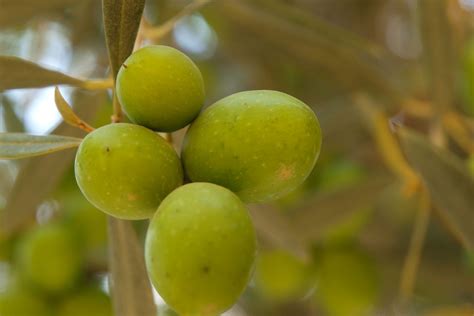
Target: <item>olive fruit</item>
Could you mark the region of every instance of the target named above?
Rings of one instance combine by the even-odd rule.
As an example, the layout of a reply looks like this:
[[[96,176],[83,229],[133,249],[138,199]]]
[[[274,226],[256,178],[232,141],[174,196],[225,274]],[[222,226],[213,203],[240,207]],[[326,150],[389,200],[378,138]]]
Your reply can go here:
[[[465,49],[462,60],[462,93],[464,98],[463,103],[465,111],[468,115],[474,116],[474,61],[474,37],[468,41]]]
[[[222,187],[208,183],[191,183],[177,189],[164,199],[150,223],[145,242],[145,257],[148,272],[155,288],[168,305],[180,314],[187,315],[216,315],[231,307],[236,301],[247,285],[254,262],[256,250],[256,238],[254,229],[246,207],[234,193]]]
[[[255,275],[255,281],[258,289],[267,299],[278,301],[290,301],[299,299],[305,296],[312,287],[314,283],[312,277],[311,270],[308,264],[295,256],[283,250],[274,250],[260,253],[257,260]]]
[[[148,129],[141,126],[125,123],[117,123],[104,126],[88,134],[79,147],[75,162],[75,173],[77,182],[82,192],[91,203],[101,210],[113,216],[124,219],[143,219],[151,217],[164,197],[182,183],[183,177],[181,163],[174,149],[160,136]]]
[[[13,290],[9,290],[0,293],[0,316],[48,316],[52,315],[50,310],[46,302],[40,298],[29,292],[23,289],[17,289]]]
[[[378,276],[374,261],[363,250],[353,246],[344,246],[324,249],[315,265],[318,277],[315,295],[316,300],[323,306],[329,316],[361,315],[370,315],[377,303],[379,287]]]
[[[230,189],[246,202],[263,202],[276,199],[293,190],[304,181],[314,167],[320,151],[321,143],[321,132],[318,120],[313,112],[307,105],[295,98],[281,92],[262,90],[236,93],[217,102],[205,110],[193,123],[187,132],[183,146],[182,156],[186,173],[192,181],[214,183]]]
[[[177,130],[186,126],[197,116],[204,102],[205,95],[203,79],[197,66],[183,53],[171,47],[155,45],[142,48],[133,53],[124,63],[118,73],[116,88],[118,99],[132,122],[145,126],[156,131],[169,132]]]
[[[57,293],[71,289],[74,285],[81,273],[83,265],[83,255],[79,249],[81,249],[79,240],[67,226],[58,223],[39,227],[29,232],[20,242],[16,258],[18,265],[20,277],[33,286],[46,292]]]
[[[82,289],[78,292],[65,298],[59,305],[57,309],[57,316],[85,316],[83,315],[92,316],[112,316],[113,314],[110,298],[100,290],[92,287],[90,288]]]

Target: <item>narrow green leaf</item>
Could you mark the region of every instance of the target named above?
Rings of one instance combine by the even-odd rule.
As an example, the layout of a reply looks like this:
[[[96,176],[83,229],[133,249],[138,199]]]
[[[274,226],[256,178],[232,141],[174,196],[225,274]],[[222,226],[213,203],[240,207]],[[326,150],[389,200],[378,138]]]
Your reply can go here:
[[[142,14],[144,8],[145,0],[102,0],[103,10],[103,17],[107,44],[112,71],[115,78],[121,65],[131,53],[133,49],[135,40],[139,27]]]
[[[321,67],[329,72],[341,83],[348,88],[370,88],[378,93],[382,93],[394,100],[400,101],[403,90],[406,91],[406,86],[400,78],[399,69],[393,69],[386,59],[380,58],[380,52],[374,53],[373,45],[369,45],[362,40],[358,39],[351,33],[345,32],[322,20],[318,20],[316,16],[311,16],[312,21],[310,26],[297,23],[295,18],[289,19],[287,15],[293,16],[295,10],[289,5],[285,8],[275,10],[276,4],[271,7],[258,5],[255,1],[228,0],[226,1],[217,1],[216,6],[239,32],[251,34],[252,38],[257,38],[259,42],[264,41],[278,47],[279,51],[284,52],[295,58],[304,60],[308,66]],[[231,39],[227,45],[240,45]],[[387,71],[391,73],[390,77],[385,76]],[[275,1],[265,1],[272,4]],[[281,14],[285,9],[286,15]]]
[[[72,126],[80,128],[88,132],[95,130],[90,125],[78,117],[76,113],[72,109],[71,107],[63,97],[60,92],[56,86],[55,91],[55,103],[58,110],[66,123],[70,124]]]
[[[32,62],[13,56],[0,56],[0,73],[9,75],[3,75],[0,81],[0,91],[9,89],[26,88],[32,88],[63,84],[78,85],[82,85],[84,81],[72,77],[57,71],[50,70]]]
[[[449,20],[449,16],[448,1],[442,0],[419,0],[420,22],[420,27],[422,35],[423,45],[423,60],[425,63],[429,88],[433,102],[438,111],[445,111],[454,104],[455,84],[455,78],[457,70],[457,62],[458,58],[455,49],[460,46],[455,44],[455,37],[452,28],[452,24]]]
[[[329,229],[339,224],[348,218],[353,217],[363,209],[373,205],[374,199],[389,183],[393,182],[392,177],[386,174],[377,173],[372,176],[369,176],[365,182],[333,192],[320,193],[315,195],[296,208],[289,214],[282,213],[268,205],[259,205],[251,208],[252,218],[261,238],[275,246],[284,248],[298,255],[305,255],[308,245],[317,240],[324,238]]]
[[[91,90],[101,90],[111,88],[113,85],[112,81],[108,79],[99,79],[85,80],[73,77],[63,73],[45,68],[33,62],[14,56],[0,56],[0,73],[8,75],[2,77],[0,81],[0,91],[11,89],[32,88],[37,88],[55,85],[65,84],[79,87]]]
[[[110,245],[109,260],[112,276],[111,280],[113,283],[111,287],[114,300],[114,307],[117,316],[153,316],[157,315],[156,306],[153,298],[151,285],[146,270],[142,246],[140,244],[131,222],[109,217],[109,237]]]
[[[57,185],[65,171],[70,167],[76,153],[72,150],[66,150],[66,151],[25,160],[15,181],[15,183],[10,193],[7,197],[7,203],[4,209],[0,214],[0,234],[10,235],[18,231],[24,224],[33,218],[38,206]],[[108,95],[104,92],[90,93],[92,92],[83,93],[76,91],[74,98],[77,108],[77,113],[86,120],[90,120],[94,118],[101,105],[103,105]],[[66,135],[76,137],[82,137],[85,132],[62,122],[52,133],[55,134]]]
[[[72,137],[52,135],[39,136],[37,135],[32,135],[21,133],[0,133],[0,159],[18,159],[42,155],[63,150],[65,149],[77,147],[80,143],[81,139]]]
[[[454,234],[463,244],[468,249],[474,250],[474,179],[470,176],[468,171],[460,159],[448,152],[432,145],[428,140],[418,133],[405,129],[401,129],[399,133],[402,146],[405,153],[412,166],[418,171],[430,193],[432,200],[439,211],[443,221]]]

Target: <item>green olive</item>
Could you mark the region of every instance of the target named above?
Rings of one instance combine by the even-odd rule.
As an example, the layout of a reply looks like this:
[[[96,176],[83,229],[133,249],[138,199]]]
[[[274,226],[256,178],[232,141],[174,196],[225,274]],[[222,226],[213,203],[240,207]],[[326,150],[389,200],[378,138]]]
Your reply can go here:
[[[197,116],[204,102],[205,95],[203,79],[197,66],[183,53],[171,47],[155,45],[142,48],[133,53],[123,64],[118,74],[116,88],[118,99],[132,122],[145,126],[156,131],[169,132],[177,130],[186,126]]]
[[[17,290],[8,290],[5,292],[0,292],[0,316],[50,316],[52,315],[51,311],[46,302],[39,297],[33,294],[28,291],[15,289]]]
[[[462,90],[464,99],[464,103],[463,103],[465,111],[468,115],[474,116],[474,62],[474,37],[467,43],[464,53],[462,61]]]
[[[112,307],[110,299],[107,295],[100,290],[95,288],[86,288],[65,298],[59,305],[57,309],[57,316],[109,316],[113,315]]]
[[[234,193],[222,187],[208,183],[193,183],[181,187],[172,192],[162,203],[152,220],[146,236],[145,253],[147,268],[154,286],[165,302],[180,314],[187,315],[216,315],[230,308],[237,300],[247,285],[254,262],[256,249],[256,235],[247,208]]]
[[[290,301],[300,299],[306,295],[314,284],[309,266],[305,262],[286,251],[280,250],[274,250],[260,253],[257,261],[255,279],[258,290],[268,299],[276,301]]]
[[[126,219],[143,219],[151,217],[164,197],[182,183],[183,177],[181,163],[174,149],[161,137],[150,130],[138,125],[120,123],[107,125],[92,132],[83,140],[76,155],[75,172],[77,182],[85,197],[95,206],[101,210],[115,217]]]
[[[20,243],[17,254],[17,260],[20,277],[37,288],[50,293],[58,293],[72,288],[75,284],[82,271],[83,259],[80,243],[77,236],[67,226],[58,224],[51,224],[39,227],[28,233]]]
[[[328,316],[365,315],[370,315],[377,303],[379,287],[377,271],[373,260],[364,252],[359,248],[348,246],[325,249],[315,267],[318,275],[315,297],[320,303],[326,311]]]
[[[293,190],[304,181],[314,167],[320,151],[321,143],[321,130],[316,116],[308,106],[299,100],[281,92],[261,90],[241,92],[222,99],[208,108],[193,122],[186,135],[183,148],[182,156],[186,172],[192,181],[212,182],[230,189],[246,202],[263,202],[276,199]]]

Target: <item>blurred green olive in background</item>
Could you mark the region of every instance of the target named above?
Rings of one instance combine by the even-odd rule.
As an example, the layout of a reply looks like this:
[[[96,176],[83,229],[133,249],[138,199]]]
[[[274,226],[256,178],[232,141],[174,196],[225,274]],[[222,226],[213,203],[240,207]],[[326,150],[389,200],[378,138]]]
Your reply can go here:
[[[53,316],[53,315],[46,301],[30,292],[24,289],[13,289],[12,291],[8,290],[5,292],[0,292],[0,315],[3,316]]]
[[[281,250],[273,250],[259,253],[254,277],[257,290],[267,299],[278,302],[284,302],[298,300],[304,297],[314,286],[314,280],[311,271],[310,266],[302,260],[287,251]]]
[[[317,276],[316,290],[314,296],[315,300],[322,306],[329,316],[362,316],[369,315],[378,302],[379,286],[378,275],[375,264],[371,257],[360,249],[354,246],[338,246],[336,247],[318,249],[322,252],[317,255],[315,262],[315,269]]]
[[[74,286],[79,277],[82,272],[83,264],[83,259],[82,246],[80,245],[79,236],[75,235],[73,230],[70,230],[67,226],[60,223],[55,223],[35,228],[23,237],[16,252],[16,259],[18,271],[21,278],[35,287],[46,292],[57,293],[69,290]]]
[[[63,299],[63,301],[59,303],[56,316],[112,316],[113,314],[111,302],[110,298],[100,289],[93,287],[83,289],[71,294]]]

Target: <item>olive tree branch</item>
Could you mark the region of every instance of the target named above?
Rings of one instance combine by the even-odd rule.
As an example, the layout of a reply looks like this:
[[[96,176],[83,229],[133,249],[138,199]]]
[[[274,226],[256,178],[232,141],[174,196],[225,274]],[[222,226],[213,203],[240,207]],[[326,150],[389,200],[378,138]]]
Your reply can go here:
[[[409,248],[404,263],[401,275],[399,292],[400,298],[402,303],[407,303],[411,296],[412,296],[416,280],[416,276],[421,258],[422,249],[423,247],[430,218],[431,204],[429,195],[427,190],[424,189],[420,197],[420,204],[418,213],[416,217],[412,233]]]

